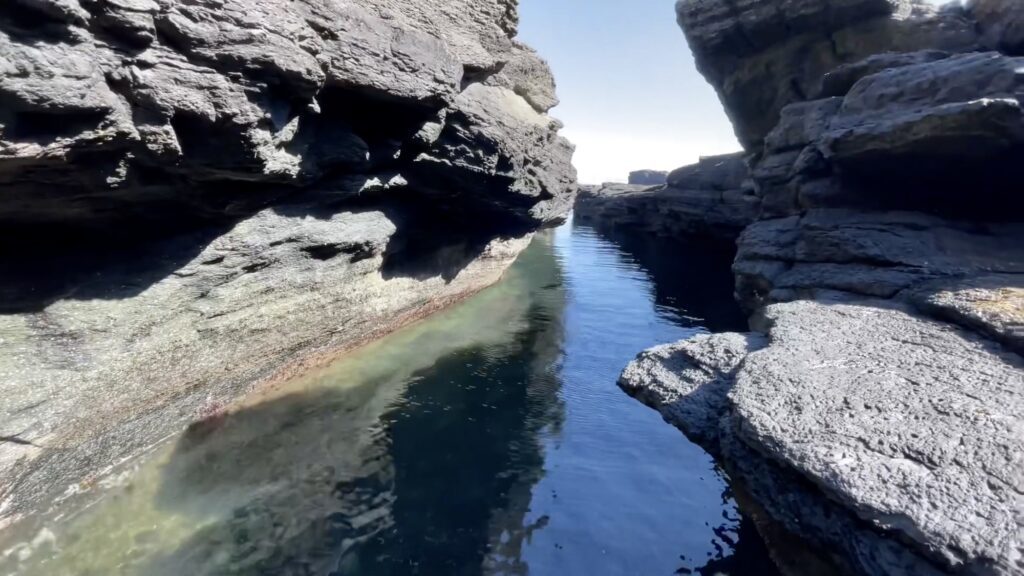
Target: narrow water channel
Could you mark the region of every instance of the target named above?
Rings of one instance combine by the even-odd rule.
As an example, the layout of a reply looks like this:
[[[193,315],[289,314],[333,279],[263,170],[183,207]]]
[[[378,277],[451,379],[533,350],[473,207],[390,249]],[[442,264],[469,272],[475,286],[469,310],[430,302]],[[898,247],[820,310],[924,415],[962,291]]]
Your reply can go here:
[[[615,242],[571,223],[540,235],[499,284],[457,307],[364,348],[330,366],[247,401],[228,415],[192,428],[127,474],[103,484],[104,497],[88,509],[67,511],[0,553],[0,574],[59,575],[459,575],[774,574],[763,546],[730,497],[727,484],[708,456],[650,411],[621,392],[614,383],[621,369],[639,350],[706,330],[743,327],[733,303],[727,259],[670,243],[624,237]]]

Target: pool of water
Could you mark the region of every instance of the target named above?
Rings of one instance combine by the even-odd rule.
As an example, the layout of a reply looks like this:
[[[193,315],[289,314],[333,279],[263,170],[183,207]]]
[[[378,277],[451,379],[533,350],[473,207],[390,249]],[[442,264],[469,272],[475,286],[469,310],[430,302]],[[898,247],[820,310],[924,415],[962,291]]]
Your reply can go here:
[[[323,369],[245,401],[229,413],[197,425],[124,474],[104,482],[102,499],[85,509],[68,511],[22,543],[0,552],[0,574],[95,575],[414,575],[775,574],[762,544],[732,500],[726,482],[708,455],[615,386],[617,375],[640,350],[710,329],[742,328],[742,319],[732,302],[728,259],[705,248],[627,237],[611,239],[571,223],[538,236],[501,283],[461,305],[364,348]]]

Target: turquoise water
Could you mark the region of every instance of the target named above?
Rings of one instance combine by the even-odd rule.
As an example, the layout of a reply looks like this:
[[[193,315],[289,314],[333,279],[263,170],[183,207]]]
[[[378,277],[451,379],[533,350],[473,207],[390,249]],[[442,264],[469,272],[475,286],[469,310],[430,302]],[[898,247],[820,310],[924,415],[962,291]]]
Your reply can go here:
[[[728,258],[709,249],[622,236],[613,242],[589,229],[569,224],[540,235],[499,284],[457,307],[355,352],[334,364],[246,402],[214,424],[194,427],[105,489],[101,502],[52,521],[26,545],[0,553],[0,574],[265,575],[413,575],[774,574],[761,541],[733,504],[726,482],[708,455],[615,386],[618,373],[641,350],[703,331],[743,327],[732,301]]]

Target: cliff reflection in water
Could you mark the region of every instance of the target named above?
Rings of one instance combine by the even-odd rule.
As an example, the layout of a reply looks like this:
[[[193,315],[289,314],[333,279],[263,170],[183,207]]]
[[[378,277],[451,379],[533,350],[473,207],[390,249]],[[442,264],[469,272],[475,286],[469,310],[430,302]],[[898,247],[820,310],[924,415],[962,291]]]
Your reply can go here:
[[[5,557],[0,549],[0,573],[70,575],[264,575],[660,574],[679,573],[774,574],[761,544],[728,496],[728,487],[707,455],[614,385],[620,369],[641,349],[694,334],[707,325],[732,329],[738,313],[722,283],[729,284],[728,260],[704,262],[700,253],[637,238],[621,238],[625,251],[588,230],[570,225],[540,235],[500,283],[461,305],[360,350],[326,368],[251,399],[234,409],[196,425],[106,491],[97,505],[46,522],[45,539],[25,534],[26,544]],[[664,289],[651,284],[660,276],[667,278]]]

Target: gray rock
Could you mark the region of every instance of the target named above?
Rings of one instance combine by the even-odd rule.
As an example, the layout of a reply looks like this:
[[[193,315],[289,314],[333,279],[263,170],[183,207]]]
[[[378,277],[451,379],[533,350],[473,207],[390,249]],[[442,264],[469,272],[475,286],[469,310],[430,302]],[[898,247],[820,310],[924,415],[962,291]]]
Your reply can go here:
[[[742,439],[764,455],[801,473],[831,498],[877,529],[895,534],[922,555],[953,572],[1011,574],[1021,569],[1020,484],[1024,476],[1019,455],[1024,447],[1024,430],[1020,416],[1024,403],[1024,367],[1019,358],[962,331],[917,318],[906,309],[879,302],[839,303],[798,302],[769,308],[765,316],[771,324],[771,346],[748,357],[730,394]]]
[[[640,356],[624,373],[621,385],[723,458],[727,469],[755,495],[767,514],[788,530],[835,551],[858,574],[1015,574],[1021,570],[1021,464],[1024,367],[1019,357],[969,333],[915,316],[910,309],[879,300],[853,301],[802,301],[769,307],[758,324],[768,333],[767,346],[753,346],[745,359],[739,359],[746,342],[762,342],[757,335],[718,335],[653,350]],[[717,437],[707,432],[717,416],[722,419]]]
[[[943,279],[921,285],[906,294],[906,298],[924,312],[982,332],[1020,353],[1024,353],[1024,274],[992,274],[974,277],[951,279]]]
[[[828,130],[833,119],[843,104],[843,98],[830,97],[821,99],[791,104],[782,109],[779,122],[765,138],[765,154],[770,155],[801,150],[807,146],[816,143]],[[762,166],[771,165],[772,161],[762,160],[759,164],[760,170],[767,170]],[[787,161],[785,165],[792,165],[792,161]]]
[[[967,9],[972,18],[977,21],[982,32],[982,38],[984,43],[988,48],[1002,51],[1006,53],[1018,56],[1024,56],[1024,6],[1014,0],[968,0]]]
[[[1018,3],[994,1],[931,8],[914,1],[682,1],[676,9],[702,72],[718,93],[748,154],[749,180],[743,184],[760,209],[738,238],[735,291],[758,333],[708,336],[646,352],[626,370],[619,384],[711,451],[751,501],[762,533],[797,536],[805,550],[821,550],[827,558],[806,559],[773,549],[781,565],[795,573],[1010,575],[1024,572],[1021,516],[1024,443],[1021,279],[1024,275],[1024,227],[1021,223],[1024,133],[1020,58],[1016,38]],[[657,211],[653,198],[668,192],[656,189],[608,199],[609,218],[646,224]],[[702,215],[686,214],[688,232],[719,217],[706,197]],[[700,167],[679,173],[698,181]]]
[[[508,89],[476,84],[463,91],[453,104],[437,141],[416,157],[408,172],[410,183],[424,191],[442,196],[450,195],[452,190],[471,190],[490,191],[490,195],[471,199],[487,206],[513,213],[522,212],[536,223],[551,223],[563,219],[571,206],[573,195],[566,192],[575,189],[576,174],[571,162],[574,146],[556,133],[561,126],[556,120],[539,113],[524,99]]]
[[[531,49],[515,42],[517,7],[513,0],[449,0],[427,3],[405,0],[20,0],[0,18],[0,372],[0,439],[0,468],[0,527],[53,503],[57,497],[247,392],[441,309],[497,281],[539,226],[566,218],[576,191],[571,144],[557,134],[562,125],[544,113],[557,102],[550,69]]]
[[[55,42],[32,42],[39,30],[24,30],[8,20],[0,30],[0,97],[6,102],[0,115],[0,184],[15,201],[0,205],[0,221],[95,225],[101,220],[140,224],[157,204],[164,215],[171,209],[183,220],[200,212],[222,212],[225,205],[250,214],[292,190],[312,185],[329,172],[371,172],[411,163],[422,150],[413,136],[454,106],[463,90],[492,77],[501,88],[519,93],[542,113],[554,102],[554,84],[547,66],[526,47],[514,44],[515,5],[507,0],[480,2],[454,0],[431,8],[399,0],[366,0],[361,2],[254,0],[178,2],[174,0],[90,0],[79,7],[83,18],[57,17],[58,13],[73,13],[76,3],[32,2],[30,6],[64,23]],[[542,179],[556,186],[541,193],[565,209],[571,204],[573,172],[565,159],[566,145],[551,146],[555,156],[526,172],[520,157],[497,192],[514,188],[536,189]],[[521,128],[536,136],[535,121],[505,129],[510,133]],[[530,205],[516,206],[517,217],[532,219]],[[543,135],[543,141],[553,141],[559,125],[545,120],[552,133]],[[538,144],[530,154],[545,154],[547,149]]]
[[[645,230],[654,234],[658,230],[656,221],[653,217],[657,209],[653,194],[662,189],[658,187],[615,183],[607,183],[599,186],[581,186],[574,205],[574,217],[576,221],[600,226],[619,227]]]
[[[649,187],[626,185],[606,185],[591,192],[580,194],[576,206],[576,214],[583,221],[614,228],[628,228],[664,236],[697,237],[733,242],[741,231],[756,219],[760,210],[760,200],[749,186],[746,175],[746,166],[740,154],[707,158],[695,165],[681,168],[670,174],[668,187]]]
[[[793,299],[792,290],[809,290],[816,286],[821,289],[848,291],[864,295],[890,297],[917,284],[939,277],[959,278],[994,272],[1017,274],[1024,272],[1024,250],[1020,241],[1024,234],[1021,225],[963,223],[912,212],[866,212],[850,210],[811,210],[804,216],[759,221],[747,228],[740,237],[734,270],[737,275],[737,292],[743,305],[751,312],[768,302]],[[764,273],[766,263],[774,263],[768,275]],[[782,293],[772,294],[776,289],[785,289]]]
[[[732,190],[741,188],[745,185],[748,178],[748,169],[743,153],[734,153],[722,155],[703,157],[698,163],[681,167],[671,172],[668,176],[668,186],[685,189]]]
[[[1024,143],[1024,131],[1019,94],[1024,93],[1024,81],[1019,72],[1024,63],[1024,59],[1007,58],[994,52],[963,55],[885,70],[862,79],[851,89],[831,123],[822,145],[826,157],[843,166],[869,163],[878,158],[965,156],[992,156]]]
[[[706,237],[716,240],[734,241],[740,231],[756,219],[760,210],[760,200],[755,196],[748,178],[746,164],[742,153],[703,158],[699,163],[677,169],[668,175],[668,186],[650,187],[631,185],[609,184],[579,195],[576,205],[576,214],[581,220],[601,226],[629,228],[665,236]]]
[[[0,443],[0,524],[48,505],[60,494],[115,463],[134,457],[172,433],[232,402],[238,396],[332,358],[460,300],[497,281],[532,236],[501,238],[465,236],[459,231],[465,224],[428,212],[383,204],[377,209],[327,209],[315,202],[307,204],[281,204],[240,222],[227,231],[179,237],[136,251],[114,254],[109,265],[84,269],[82,277],[66,284],[52,303],[33,311],[0,315],[0,423],[0,436],[17,438],[20,443]],[[2,288],[5,307],[16,303],[33,277],[13,277],[7,267]],[[75,263],[55,258],[48,264],[72,267]],[[431,228],[418,229],[418,222],[432,219]]]
[[[937,50],[924,50],[919,52],[901,53],[884,53],[870,56],[860,61],[842,65],[829,72],[823,77],[820,98],[838,97],[845,96],[860,79],[885,70],[911,65],[933,62],[949,57],[950,53]]]
[[[532,48],[516,42],[511,58],[498,73],[487,79],[486,84],[510,89],[523,98],[539,113],[546,113],[559,104],[556,92],[556,88],[554,78],[547,63]]]
[[[655,186],[666,185],[669,172],[653,170],[638,170],[630,173],[628,183],[632,185]]]
[[[766,137],[761,155],[753,159],[751,175],[758,193],[763,198],[763,217],[783,217],[812,208],[855,208],[869,210],[922,210],[959,218],[986,220],[1006,219],[1019,211],[1020,200],[1016,184],[1024,173],[1014,158],[1024,151],[1018,61],[995,53],[979,53],[949,56],[941,51],[903,54],[886,54],[840,68],[835,74],[849,81],[851,76],[859,78],[844,96],[791,104],[782,110],[778,125]],[[968,199],[962,192],[966,189],[976,190]]]
[[[749,150],[755,150],[778,121],[780,111],[787,105],[821,93],[823,76],[841,65],[883,52],[913,52],[929,48],[956,52],[974,50],[979,43],[973,24],[962,11],[942,10],[917,0],[788,0],[781,2],[746,0],[725,3],[708,0],[680,0],[677,4],[678,21],[686,34],[700,70],[717,91],[733,123],[740,142]]]
[[[720,419],[730,409],[727,396],[733,385],[736,371],[747,355],[764,347],[768,343],[762,336],[755,334],[722,333],[713,335],[701,335],[688,340],[657,347],[644,352],[628,365],[620,377],[619,386],[626,392],[645,404],[659,411],[668,422],[679,427],[690,438],[703,446],[718,446],[720,430]]]

